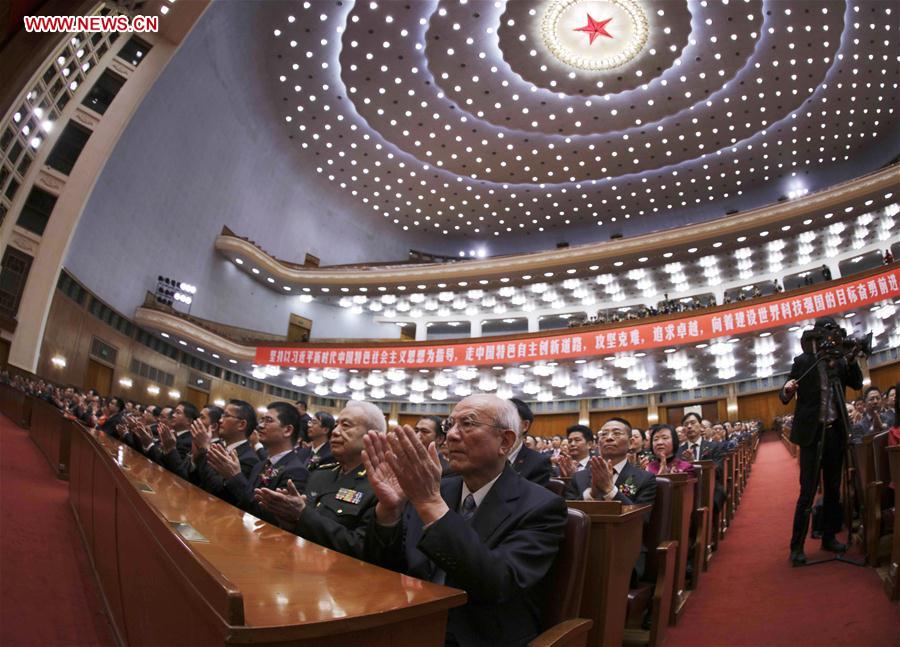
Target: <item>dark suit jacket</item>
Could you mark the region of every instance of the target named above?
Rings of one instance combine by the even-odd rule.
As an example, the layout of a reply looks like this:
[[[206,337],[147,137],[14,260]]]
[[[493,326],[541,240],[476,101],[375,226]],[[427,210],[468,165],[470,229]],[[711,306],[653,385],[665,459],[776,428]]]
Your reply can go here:
[[[331,447],[330,442],[326,442],[319,450],[315,456],[311,447],[304,447],[295,451],[303,464],[308,470],[312,471],[323,465],[332,465],[336,462],[331,452]]]
[[[160,463],[169,470],[187,481],[189,479],[190,463],[190,457],[192,446],[192,438],[190,430],[176,437],[176,445],[174,449],[165,454],[161,454]]]
[[[549,483],[552,472],[552,467],[549,456],[537,452],[527,447],[522,446],[512,466],[522,477],[541,486],[545,486]]]
[[[522,478],[508,465],[486,496],[469,523],[458,514],[463,482],[459,476],[442,479],[441,495],[451,510],[426,530],[414,509],[409,505],[401,523],[391,528],[379,527],[374,521],[366,537],[366,560],[424,579],[433,580],[438,569],[445,571],[445,585],[465,590],[468,595],[467,605],[449,610],[447,630],[447,644],[498,646],[524,645],[541,631],[541,609],[545,605],[546,577],[553,564],[563,538],[567,513],[564,501],[545,488]]]
[[[116,426],[124,422],[124,413],[119,412],[106,420],[99,428],[108,435],[116,437]]]
[[[815,443],[820,419],[820,408],[822,404],[820,379],[818,369],[814,367],[800,382],[796,393],[797,401],[790,438],[792,442],[804,448]],[[838,362],[836,372],[842,389],[849,387],[858,390],[862,388],[862,372],[857,362],[849,363],[842,358]],[[796,380],[814,365],[816,358],[816,354],[805,352],[795,358],[788,379]],[[782,387],[779,396],[783,404],[787,404],[790,400]],[[843,418],[836,401],[837,421],[843,428]],[[842,444],[848,430],[839,435]],[[832,394],[833,400],[836,394]]]
[[[225,487],[229,495],[233,500],[235,505],[261,519],[277,525],[275,517],[258,505],[254,496],[254,489],[264,487],[271,489],[286,488],[288,479],[292,481],[300,493],[305,492],[309,472],[300,462],[294,451],[289,451],[273,466],[277,473],[267,482],[263,483],[263,471],[266,465],[266,461],[261,461],[254,465],[248,477],[241,473],[225,481]]]
[[[654,475],[640,468],[634,466],[627,462],[616,480],[616,485],[619,490],[614,499],[620,501],[625,505],[635,504],[640,505],[654,503],[656,491],[656,479]],[[564,495],[567,500],[583,500],[583,493],[591,484],[591,473],[589,468],[575,473],[570,480]],[[623,491],[623,486],[627,489],[634,488],[635,492],[630,496]],[[630,478],[632,483],[626,485]]]
[[[190,481],[204,490],[233,504],[238,505],[225,486],[225,481],[218,472],[211,467],[207,460],[207,456],[204,452],[197,460],[195,467],[190,473]],[[254,449],[250,446],[249,442],[244,442],[235,449],[240,463],[242,475],[249,480],[253,469],[260,461]]]

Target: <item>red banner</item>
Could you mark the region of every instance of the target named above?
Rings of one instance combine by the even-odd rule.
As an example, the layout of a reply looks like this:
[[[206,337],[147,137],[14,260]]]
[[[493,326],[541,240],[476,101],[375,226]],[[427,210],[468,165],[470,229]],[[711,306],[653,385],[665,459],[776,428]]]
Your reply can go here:
[[[557,335],[493,341],[483,338],[443,344],[382,345],[378,347],[333,347],[311,346],[283,347],[257,347],[255,358],[257,364],[287,367],[324,368],[437,368],[473,365],[488,365],[584,358],[663,347],[679,346],[732,335],[760,331],[819,317],[848,311],[899,296],[898,277],[900,270],[894,269],[876,275],[796,296],[768,301],[755,305],[751,302],[708,314],[698,314],[652,323],[625,325],[620,328],[567,333]]]

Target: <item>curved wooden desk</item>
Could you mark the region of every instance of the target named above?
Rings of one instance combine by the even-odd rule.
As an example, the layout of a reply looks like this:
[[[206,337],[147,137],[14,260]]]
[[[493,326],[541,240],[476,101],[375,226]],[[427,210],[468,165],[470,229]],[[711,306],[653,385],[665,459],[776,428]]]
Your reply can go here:
[[[443,645],[447,610],[465,603],[465,593],[382,569],[316,545],[259,520],[189,484],[114,439],[71,422],[70,499],[120,643],[131,645],[214,645],[252,643],[256,645],[290,644]],[[187,541],[174,526],[179,523],[189,524],[203,538]]]

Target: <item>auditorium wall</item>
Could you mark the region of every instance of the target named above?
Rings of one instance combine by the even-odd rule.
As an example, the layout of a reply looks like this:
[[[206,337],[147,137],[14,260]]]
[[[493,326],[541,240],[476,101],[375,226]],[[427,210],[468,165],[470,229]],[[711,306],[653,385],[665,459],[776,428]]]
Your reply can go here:
[[[410,247],[419,247],[414,234],[372,236],[371,216],[357,200],[345,195],[300,159],[297,142],[289,140],[287,131],[273,125],[284,121],[271,67],[259,51],[243,51],[233,43],[267,42],[272,35],[265,23],[268,9],[257,11],[257,3],[213,3],[136,111],[99,176],[66,254],[65,266],[113,308],[130,316],[161,273],[198,286],[191,314],[229,324],[283,335],[291,311],[314,320],[313,337],[398,338],[398,327],[375,323],[371,317],[346,313],[341,309],[284,297],[252,281],[213,250],[214,241],[224,225],[251,238],[275,257],[301,262],[308,251],[327,264],[404,260]],[[247,30],[258,30],[258,38],[231,39],[228,35]]]

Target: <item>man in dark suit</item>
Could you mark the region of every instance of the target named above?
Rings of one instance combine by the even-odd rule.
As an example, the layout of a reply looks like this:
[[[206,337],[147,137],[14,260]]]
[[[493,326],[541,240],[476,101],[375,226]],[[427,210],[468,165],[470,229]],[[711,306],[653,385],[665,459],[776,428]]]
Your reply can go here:
[[[333,452],[337,463],[329,466],[324,465],[310,474],[306,496],[301,495],[290,482],[284,490],[259,489],[257,496],[259,503],[276,517],[283,528],[321,545],[357,558],[363,558],[365,535],[373,517],[377,500],[362,463],[363,439],[370,429],[384,434],[386,427],[383,412],[376,406],[368,402],[351,401],[340,413],[332,435]]]
[[[862,388],[862,373],[855,356],[849,361],[838,352],[825,352],[823,340],[841,337],[842,331],[831,317],[817,319],[814,329],[806,332],[801,343],[804,353],[794,358],[791,371],[779,394],[781,401],[786,405],[796,394],[797,400],[790,437],[790,441],[800,446],[800,491],[795,510],[790,548],[790,560],[795,567],[805,564],[804,544],[808,529],[809,515],[821,471],[823,487],[823,523],[822,548],[834,552],[846,552],[847,546],[836,539],[836,534],[841,528],[840,484],[845,445],[849,431],[845,426],[844,393],[848,386],[858,390]],[[817,352],[821,352],[823,359],[817,363]],[[821,462],[818,453],[820,441],[822,445]]]
[[[525,446],[523,440],[527,434],[534,420],[534,414],[525,402],[516,398],[509,399],[516,408],[521,421],[521,429],[515,445],[511,450],[508,459],[514,470],[524,478],[545,487],[549,482],[552,475],[552,467],[549,456],[540,453]]]
[[[299,438],[304,441],[309,441],[308,428],[312,420],[312,416],[308,412],[307,400],[302,399],[295,402],[295,406],[299,415],[299,421],[298,425],[299,431]]]
[[[448,461],[441,451],[446,441],[446,434],[443,427],[444,422],[439,416],[433,415],[429,415],[421,418],[415,424],[414,430],[423,446],[427,447],[434,441],[437,450],[442,469],[442,477],[452,476],[454,473]]]
[[[459,476],[443,479],[435,448],[425,449],[411,429],[399,429],[389,436],[371,433],[366,437],[365,464],[378,499],[375,519],[366,536],[366,556],[370,561],[408,574],[465,590],[468,596],[467,605],[449,610],[446,641],[450,645],[524,645],[541,631],[541,611],[546,602],[546,580],[565,534],[566,508],[562,498],[518,475],[507,462],[507,455],[520,436],[520,422],[514,405],[493,395],[476,395],[464,399],[453,408],[448,429],[449,461]]]
[[[568,485],[564,495],[567,500],[617,500],[626,505],[637,504],[654,504],[656,489],[656,480],[654,475],[631,464],[628,460],[628,454],[631,426],[626,420],[619,418],[612,418],[603,425],[596,436],[602,456],[589,458],[588,469],[575,472]]]
[[[124,412],[125,404],[121,397],[110,397],[104,412],[105,416],[105,421],[99,426],[100,430],[108,435],[117,436],[117,426],[124,423]]]
[[[172,472],[184,479],[188,479],[192,443],[191,426],[195,420],[200,419],[200,413],[192,403],[185,401],[178,403],[173,412],[171,427],[162,424],[158,425],[159,443],[152,448],[150,453],[151,457]]]
[[[333,465],[335,460],[331,450],[330,438],[332,431],[335,427],[335,421],[332,415],[326,412],[317,412],[310,420],[307,429],[307,434],[309,441],[307,446],[295,450],[303,465],[311,472],[323,465]]]
[[[236,506],[263,520],[276,524],[275,516],[261,507],[255,497],[255,490],[262,488],[286,488],[289,480],[293,482],[298,492],[304,493],[309,473],[301,463],[293,449],[299,434],[298,429],[299,414],[294,406],[284,402],[272,402],[262,418],[262,426],[258,428],[260,440],[267,450],[268,458],[253,467],[248,477],[243,475],[237,453],[215,444],[210,446],[207,456],[208,463],[224,480],[225,487]]]
[[[726,450],[722,443],[703,438],[703,427],[701,417],[696,412],[689,412],[683,416],[682,420],[685,436],[685,448],[681,457],[685,460],[691,462],[699,460],[714,460],[716,474],[714,492],[714,510],[717,514],[727,497],[724,485],[724,463]]]
[[[249,434],[255,429],[257,424],[256,413],[250,404],[241,400],[231,400],[226,405],[218,423],[218,440],[226,449],[235,451],[238,457],[241,473],[249,480],[253,469],[260,461],[255,451],[248,441]],[[212,439],[211,429],[199,418],[192,425],[192,436],[191,467],[189,477],[191,481],[208,492],[233,504],[237,503],[230,495],[220,474],[209,465],[207,455],[210,445],[216,441]]]

